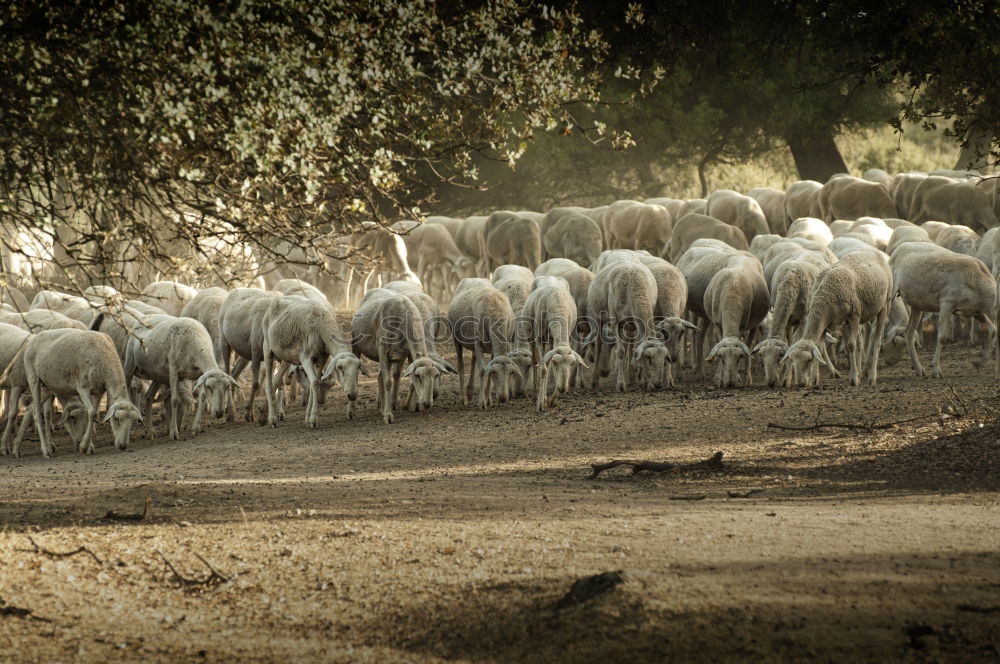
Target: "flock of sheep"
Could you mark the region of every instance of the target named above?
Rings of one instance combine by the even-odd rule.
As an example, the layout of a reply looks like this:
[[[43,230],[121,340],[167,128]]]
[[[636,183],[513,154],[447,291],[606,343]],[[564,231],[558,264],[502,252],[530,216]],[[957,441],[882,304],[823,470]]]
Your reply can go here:
[[[34,424],[44,456],[53,455],[53,399],[61,404],[61,422],[81,452],[91,452],[100,402],[107,397],[101,422],[110,423],[117,448],[126,449],[133,423],[142,422],[153,437],[153,404],[162,401],[170,439],[179,439],[189,407],[196,408],[189,430],[198,434],[206,413],[231,420],[242,399],[248,419],[276,425],[284,416],[284,406],[301,389],[307,427],[315,427],[329,387],[340,385],[346,397],[348,420],[355,417],[359,375],[370,375],[365,360],[377,362],[377,406],[385,423],[393,423],[407,378],[405,405],[416,412],[432,407],[443,376],[458,374],[464,402],[484,408],[533,392],[537,411],[547,411],[559,394],[583,386],[587,369],[591,389],[613,371],[617,390],[670,388],[682,370],[699,379],[704,359],[714,363],[716,386],[751,385],[754,364],[760,362],[767,385],[818,385],[821,367],[837,378],[836,351],[846,352],[850,384],[876,383],[880,352],[893,362],[907,351],[918,375],[927,375],[916,354],[917,330],[933,318],[938,334],[931,372],[939,377],[941,344],[955,334],[955,316],[980,322],[985,355],[996,345],[997,271],[1000,267],[996,180],[962,173],[889,175],[871,170],[862,178],[836,176],[826,183],[798,181],[785,190],[715,191],[707,199],[620,201],[599,208],[559,207],[545,213],[501,211],[462,219],[430,216],[424,223],[400,222],[384,232],[393,256],[357,297],[324,281],[318,287],[279,265],[261,279],[260,288],[193,288],[171,281],[154,282],[133,300],[107,286],[94,286],[77,295],[44,290],[0,312],[0,359],[6,408],[2,452],[18,455],[23,434]],[[263,386],[267,417],[258,417],[255,408]],[[441,343],[456,350],[455,366],[441,355]],[[248,365],[250,386],[246,395],[239,378]],[[345,305],[354,310],[349,320],[336,315]]]

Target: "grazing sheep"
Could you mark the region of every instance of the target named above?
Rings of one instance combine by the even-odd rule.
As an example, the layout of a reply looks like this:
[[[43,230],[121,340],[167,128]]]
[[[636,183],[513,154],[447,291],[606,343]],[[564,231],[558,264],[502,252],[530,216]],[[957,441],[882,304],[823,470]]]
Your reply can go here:
[[[502,265],[495,269],[491,280],[493,287],[506,295],[515,316],[520,316],[525,301],[531,291],[535,276],[531,270],[519,265]]]
[[[813,241],[824,246],[828,245],[833,239],[833,235],[827,223],[820,219],[812,217],[802,217],[794,220],[789,227],[787,237],[792,238],[797,237]]]
[[[705,214],[725,222],[740,229],[748,241],[752,241],[755,236],[771,233],[766,216],[757,201],[753,197],[742,195],[734,190],[716,190],[708,197]]]
[[[146,286],[141,293],[141,300],[146,303],[158,307],[168,314],[174,316],[179,316],[186,303],[192,299],[198,294],[197,290],[189,286],[173,281],[158,281]]]
[[[790,377],[781,366],[781,359],[787,351],[788,345],[785,340],[772,334],[758,343],[751,349],[750,357],[759,359],[764,372],[765,381],[769,387],[775,387],[780,383],[786,383]]]
[[[88,330],[88,326],[80,321],[66,316],[56,311],[45,309],[34,309],[21,313],[0,312],[0,322],[18,326],[30,332],[36,332],[55,329],[69,329]]]
[[[5,455],[11,453],[9,441],[18,412],[22,395],[27,387],[27,383],[23,373],[23,356],[19,354],[23,347],[30,333],[20,327],[0,322],[0,365],[6,368],[4,375],[4,382],[0,384],[5,393],[5,400],[6,410],[4,414],[5,427],[0,446],[0,450]],[[16,457],[20,439],[19,434],[13,452]],[[16,360],[22,367],[14,366]]]
[[[872,182],[851,176],[846,176],[832,179],[825,184],[819,194],[820,218],[828,223],[836,219],[853,220],[865,216],[880,217],[897,217],[897,211],[893,200],[885,186],[877,182]]]
[[[935,377],[941,377],[940,356],[944,339],[950,337],[952,314],[964,317],[973,317],[986,325],[989,331],[983,351],[986,356],[996,330],[994,309],[997,295],[996,283],[983,263],[974,257],[947,251],[899,251],[894,254],[891,263],[894,287],[909,310],[909,323],[906,329],[905,338],[914,370],[923,378],[927,375],[916,354],[914,336],[922,317],[919,312],[938,313],[938,332],[931,373]]]
[[[428,410],[434,403],[434,383],[441,373],[455,374],[454,370],[429,357],[423,330],[423,321],[415,304],[407,296],[385,289],[373,289],[366,294],[352,320],[354,353],[359,357],[366,357],[379,361],[378,388],[378,403],[382,410],[383,421],[387,424],[393,423],[401,372],[403,377],[410,377],[415,395],[415,411]],[[409,366],[402,372],[403,362],[409,362]]]
[[[436,293],[438,297],[444,297],[461,278],[475,276],[476,269],[472,259],[461,251],[452,235],[445,226],[428,222],[417,225],[402,235],[412,264],[423,285],[429,293]]]
[[[702,198],[688,199],[674,218],[675,222],[688,214],[705,214],[705,210],[707,205],[707,200]]]
[[[935,242],[938,234],[944,229],[950,227],[951,224],[939,221],[930,220],[919,225],[927,232],[931,242]]]
[[[474,216],[465,219],[455,236],[456,245],[462,253],[471,258],[475,264],[476,273],[480,275],[488,275],[489,271],[486,266],[486,257],[484,253],[484,242],[483,238],[487,217],[483,216]]]
[[[673,367],[680,358],[686,332],[691,331],[698,332],[698,327],[683,318],[688,296],[688,287],[684,274],[675,266],[660,258],[637,253],[635,258],[648,268],[653,275],[657,288],[657,295],[654,307],[654,325],[664,340],[668,353],[668,360],[665,364],[662,384],[669,387],[675,387]]]
[[[787,187],[785,193],[785,206],[786,228],[797,219],[805,217],[820,218],[822,214],[819,202],[819,194],[823,187],[822,183],[812,180],[796,181]]]
[[[486,257],[486,273],[490,272],[497,266],[505,264],[520,265],[532,270],[541,262],[541,239],[538,225],[535,221],[512,212],[499,211],[489,215],[482,233],[481,253]]]
[[[754,257],[737,256],[732,258],[711,279],[704,293],[704,308],[708,318],[721,338],[706,358],[710,361],[718,361],[716,371],[716,387],[730,387],[738,384],[740,359],[746,358],[747,385],[752,385],[751,349],[757,327],[767,314],[770,304],[768,289],[760,262]],[[747,342],[741,340],[745,337]]]
[[[763,263],[763,258],[768,249],[774,245],[785,240],[782,236],[774,234],[764,234],[762,235],[757,235],[749,245],[749,251]]]
[[[456,373],[455,368],[437,352],[437,343],[444,340],[446,336],[450,338],[447,328],[443,323],[438,302],[424,292],[421,285],[406,281],[396,281],[386,284],[384,288],[408,297],[418,308],[423,322],[425,343],[427,347],[427,356]],[[435,383],[433,395],[435,399],[439,396],[440,376]],[[414,395],[412,382],[406,405],[410,406]]]
[[[658,205],[666,209],[673,220],[680,219],[682,209],[686,202],[686,200],[666,197],[656,197],[646,199],[642,202],[647,205]]]
[[[880,250],[886,249],[893,230],[883,219],[864,216],[854,221],[848,232],[862,234],[866,236],[868,242]]]
[[[917,223],[934,220],[967,226],[977,232],[983,232],[1000,224],[993,208],[993,203],[985,192],[971,181],[957,181],[947,177],[929,176],[918,183],[913,192],[909,219]]]
[[[294,296],[273,298],[262,319],[262,357],[265,374],[265,391],[268,401],[268,424],[275,428],[278,420],[272,363],[276,359],[288,365],[294,364],[300,366],[308,380],[309,391],[305,415],[306,427],[313,428],[317,427],[321,385],[334,378],[344,387],[348,402],[348,419],[353,419],[359,372],[367,374],[360,360],[351,350],[351,345],[340,337],[335,315],[326,302]],[[285,371],[281,371],[278,378],[279,385]]]
[[[893,177],[888,187],[890,193],[897,208],[898,215],[905,219],[911,219],[913,210],[912,207],[913,195],[920,182],[928,177],[926,173],[901,173]]]
[[[670,261],[676,264],[677,260],[685,253],[696,240],[703,238],[708,238],[721,240],[737,250],[747,250],[749,246],[745,235],[740,229],[710,216],[692,213],[685,216],[675,223],[670,250]]]
[[[77,395],[86,410],[87,424],[77,447],[81,453],[94,453],[93,427],[100,398],[106,392],[108,396],[108,408],[104,421],[111,423],[116,447],[120,450],[127,449],[133,422],[142,420],[140,412],[130,401],[123,370],[112,343],[106,335],[88,330],[62,329],[42,331],[31,336],[24,345],[23,367],[31,395],[35,426],[39,436],[43,455],[49,459],[54,452],[50,429],[44,420],[42,392],[43,387],[61,399]]]
[[[878,356],[885,329],[892,292],[892,276],[886,256],[880,252],[857,252],[850,254],[818,275],[812,290],[801,337],[791,345],[782,360],[782,364],[789,363],[796,381],[800,386],[817,386],[819,379],[819,364],[827,364],[820,347],[828,330],[835,330],[846,324],[849,328],[846,339],[850,363],[850,383],[855,386],[860,384],[862,360],[867,364],[866,372],[870,385],[876,385]],[[867,352],[862,359],[862,325],[873,320],[875,324],[869,339]]]
[[[901,245],[908,242],[931,242],[930,238],[926,230],[918,226],[902,226],[893,230],[886,251],[890,256],[894,253],[895,249]]]
[[[778,189],[767,187],[756,187],[747,192],[747,196],[753,198],[759,205],[765,216],[770,233],[783,235],[787,232],[788,222],[785,212],[785,192]]]
[[[605,216],[605,232],[608,249],[623,249],[646,250],[657,256],[666,256],[673,232],[673,221],[667,209],[657,205],[648,205],[634,201],[618,201],[610,206]]]
[[[251,387],[245,418],[248,422],[254,421],[254,407],[257,394],[260,388],[260,367],[263,356],[263,340],[264,334],[263,319],[272,301],[282,294],[253,288],[237,288],[228,294],[219,311],[220,331],[218,354],[223,360],[223,369],[236,380],[249,363],[251,367]],[[239,356],[235,366],[230,365],[233,351]],[[233,403],[230,399],[228,418],[233,419]]]
[[[589,288],[594,278],[594,274],[591,270],[578,266],[575,262],[564,259],[550,259],[535,269],[536,276],[557,276],[563,278],[568,284],[570,292],[576,304],[577,314],[577,328],[572,340],[572,347],[579,353],[583,352],[582,340],[591,334],[590,321],[587,308]],[[529,351],[526,366],[521,351],[528,350],[526,346],[516,344],[515,349],[511,351],[511,356],[519,365],[526,374],[532,365]],[[578,387],[582,385],[582,372],[575,371],[575,382]]]
[[[198,321],[205,327],[213,341],[213,350],[219,367],[224,364],[220,349],[221,345],[220,312],[223,304],[229,292],[222,288],[214,287],[200,290],[197,296],[187,303],[182,311],[181,316],[191,318]]]
[[[975,256],[981,239],[978,233],[967,226],[959,225],[952,225],[948,227],[941,229],[934,239],[935,243],[954,252],[970,256]]]
[[[868,236],[861,234],[848,233],[833,239],[827,247],[840,259],[850,253],[858,251],[879,251],[876,247],[872,245]]]
[[[893,180],[886,170],[875,168],[867,169],[862,175],[862,179],[879,183],[888,188]]]
[[[510,356],[514,339],[515,314],[507,297],[503,292],[491,286],[462,288],[454,297],[449,307],[448,318],[452,328],[457,359],[457,371],[460,383],[463,387],[463,403],[470,404],[475,390],[475,381],[478,375],[480,382],[478,406],[483,409],[493,404],[494,391],[501,404],[510,401],[512,382],[515,377],[525,378],[523,372]],[[470,369],[468,381],[464,383],[463,352],[466,348],[473,353],[473,365]],[[493,357],[486,363],[485,356],[487,352]],[[510,277],[499,281],[511,281]]]
[[[124,372],[127,383],[135,376],[152,382],[143,397],[141,411],[144,415],[148,438],[153,439],[152,404],[158,391],[165,385],[169,388],[170,407],[168,433],[171,440],[179,440],[185,414],[189,391],[181,386],[181,381],[196,381],[194,388],[199,396],[191,432],[196,435],[200,432],[206,401],[214,417],[223,417],[230,389],[237,385],[236,381],[218,367],[212,338],[203,325],[192,318],[157,315],[143,318],[135,329],[129,342],[124,365]]]
[[[310,299],[322,304],[329,306],[329,300],[323,292],[314,286],[305,281],[298,279],[281,279],[272,286],[271,290],[282,293],[287,296],[293,295]]]
[[[543,254],[546,259],[554,257],[570,259],[581,266],[589,266],[597,257],[603,248],[603,233],[601,227],[591,218],[581,213],[568,212],[553,216],[551,211],[546,216],[547,225],[542,236]]]
[[[573,377],[578,367],[586,367],[582,357],[570,345],[570,335],[576,324],[577,313],[575,301],[569,289],[569,284],[560,277],[549,276],[539,278],[524,307],[525,331],[519,330],[519,335],[526,334],[531,351],[532,363],[538,367],[535,372],[536,408],[540,413],[552,406],[558,394],[568,392]],[[553,378],[554,388],[549,396],[548,385],[550,374]]]
[[[656,281],[651,271],[641,263],[627,261],[608,265],[597,272],[588,292],[588,312],[596,324],[591,336],[595,351],[591,387],[596,390],[602,370],[602,350],[609,345],[606,334],[611,333],[614,337],[614,353],[617,359],[617,371],[616,390],[627,391],[630,368],[634,365],[640,378],[644,379],[647,389],[657,386],[663,377],[668,356],[667,348],[657,336],[653,316],[657,292]]]

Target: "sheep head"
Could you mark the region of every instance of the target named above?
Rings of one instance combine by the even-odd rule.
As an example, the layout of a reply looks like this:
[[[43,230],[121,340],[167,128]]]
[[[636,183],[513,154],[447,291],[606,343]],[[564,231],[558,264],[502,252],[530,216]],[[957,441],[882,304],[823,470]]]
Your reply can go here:
[[[697,332],[699,328],[695,325],[679,317],[672,316],[658,320],[655,324],[655,328],[657,333],[666,345],[671,357],[670,361],[674,363],[679,355],[680,344],[682,343],[685,333],[689,330]]]
[[[212,414],[216,418],[225,417],[228,394],[230,389],[238,385],[237,381],[221,369],[212,367],[199,377],[195,383],[194,388],[196,392],[200,391]]]
[[[739,373],[740,361],[745,357],[749,363],[751,352],[750,348],[739,339],[735,337],[725,337],[716,344],[709,353],[707,360],[711,362],[717,362],[716,375],[716,386],[721,388],[737,386],[740,382]]]
[[[819,382],[819,365],[827,366],[818,346],[813,342],[806,339],[800,339],[790,346],[780,361],[781,366],[786,367],[785,371],[791,370],[795,384],[803,387],[818,386]]]
[[[751,355],[759,358],[763,367],[766,381],[769,387],[776,387],[782,381],[782,373],[781,360],[788,348],[787,344],[781,339],[777,337],[770,337],[758,343],[751,351]]]
[[[532,366],[532,358],[531,351],[526,349],[516,349],[509,352],[508,356],[513,363],[517,366],[520,372],[512,377],[512,397],[518,397],[523,396],[526,391],[528,373]]]
[[[559,346],[549,351],[541,360],[541,364],[547,374],[551,373],[555,387],[555,393],[567,393],[569,389],[574,367],[578,366],[588,368],[581,355],[568,346]]]
[[[667,363],[674,361],[665,344],[658,338],[647,338],[638,343],[634,351],[632,360],[640,381],[644,382],[645,389],[650,390],[662,387],[664,373]]]
[[[402,377],[410,377],[416,401],[416,411],[429,409],[433,403],[434,385],[437,378],[443,373],[455,374],[454,370],[427,356],[413,360],[403,373]]]
[[[103,422],[110,422],[115,442],[116,449],[126,450],[130,440],[131,427],[134,422],[142,422],[141,414],[137,407],[125,398],[114,401],[109,407]]]
[[[500,355],[491,359],[484,369],[481,378],[481,386],[478,404],[480,408],[485,408],[493,403],[494,394],[501,404],[510,401],[513,381],[517,376],[523,379],[523,373],[516,363],[509,357],[504,355]]]
[[[340,384],[343,388],[349,402],[353,402],[357,399],[358,381],[358,374],[369,375],[361,360],[354,353],[342,351],[331,357],[320,379],[321,394],[325,397],[326,390],[334,384]],[[317,394],[319,404],[322,402]]]
[[[74,397],[64,403],[60,424],[65,427],[75,445],[79,445],[84,436],[88,418],[87,412],[79,398]]]
[[[899,362],[907,348],[904,336],[901,332],[896,332],[890,334],[883,343],[881,353],[884,359],[886,366],[894,366]]]

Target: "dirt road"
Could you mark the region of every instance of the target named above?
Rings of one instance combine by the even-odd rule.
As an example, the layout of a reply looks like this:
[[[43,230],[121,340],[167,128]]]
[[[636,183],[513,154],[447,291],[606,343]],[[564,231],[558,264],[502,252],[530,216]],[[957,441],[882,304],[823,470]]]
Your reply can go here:
[[[0,458],[0,661],[260,661],[493,661],[497,662],[702,661],[994,661],[1000,658],[1000,428],[993,413],[999,392],[990,372],[976,372],[965,358],[969,347],[949,348],[943,380],[916,380],[907,366],[885,371],[877,388],[848,388],[845,381],[826,381],[819,390],[715,389],[689,384],[655,394],[573,393],[539,416],[525,400],[485,412],[461,405],[453,378],[431,413],[402,413],[394,426],[382,425],[375,411],[373,383],[362,385],[361,421],[348,423],[340,396],[332,395],[315,430],[305,429],[297,407],[277,429],[218,422],[198,438],[175,442],[136,439],[129,452],[116,452],[103,429],[98,455],[80,458],[64,441],[53,461],[39,457],[35,442],[24,459]],[[633,475],[624,467],[588,481],[589,463],[618,457],[693,463],[717,451],[725,452],[723,471]],[[610,590],[575,603],[560,601],[581,577],[621,570]],[[885,429],[843,428],[790,431],[768,428],[768,422],[808,426],[818,421],[867,425],[921,418]],[[140,522],[103,520],[105,512],[138,513],[149,496],[152,516]],[[91,551],[60,558],[37,551],[29,538],[46,552]],[[220,573],[208,583],[209,571],[199,555]],[[178,581],[165,559],[190,583]]]

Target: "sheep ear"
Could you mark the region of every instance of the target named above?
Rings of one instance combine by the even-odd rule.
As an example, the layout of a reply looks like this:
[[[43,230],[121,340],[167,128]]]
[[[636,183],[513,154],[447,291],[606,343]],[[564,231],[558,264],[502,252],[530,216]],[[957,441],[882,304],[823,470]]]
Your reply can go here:
[[[414,368],[414,363],[411,362],[403,372],[401,377],[407,377],[411,375],[412,375]]]
[[[368,377],[372,376],[368,370],[364,361],[361,361],[359,367],[359,372],[363,375],[367,377]]]
[[[654,323],[654,327],[655,331],[661,335],[663,341],[666,342],[670,341],[671,336],[668,325],[668,321],[666,318],[662,318]]]
[[[740,347],[743,352],[748,358],[750,357],[752,353],[750,348],[744,343],[743,342],[739,342]]]
[[[202,374],[196,381],[194,385],[194,390],[196,391],[203,387],[207,378],[207,374]]]
[[[835,337],[828,332],[824,332],[824,339],[827,343],[831,343],[835,344],[839,342],[839,339]]]
[[[336,363],[333,363],[325,369],[320,378],[321,381],[327,382],[332,380],[336,383],[342,382],[338,380]]]
[[[707,361],[714,361],[716,357],[721,344],[721,341],[715,345],[711,350],[707,358],[706,357]]]
[[[828,366],[825,360],[820,352],[818,348],[814,347],[811,352],[813,358],[817,361],[824,366]]]
[[[116,404],[110,406],[104,419],[103,418],[103,423],[109,422],[114,416],[118,410],[118,406]]]
[[[449,363],[442,359],[435,361],[435,366],[441,371],[447,374],[452,375],[457,375],[457,370]]]
[[[578,365],[584,368],[589,368],[580,354],[573,350],[572,353],[577,362]]]
[[[681,323],[685,328],[696,331],[700,331],[700,328],[696,325],[688,321],[681,319]]]
[[[783,365],[786,361],[789,356],[792,349],[789,346],[779,361],[779,365]]]
[[[551,360],[556,354],[556,348],[547,352],[538,365],[545,365],[549,364]]]
[[[524,374],[520,368],[517,364],[512,362],[511,365],[513,368],[515,373],[520,379],[524,379]]]
[[[754,355],[758,353],[761,349],[763,345],[763,341],[755,345],[753,349],[750,351],[750,355]]]
[[[228,374],[225,374],[227,378],[229,384],[233,387],[239,387],[239,383],[235,378]]]

